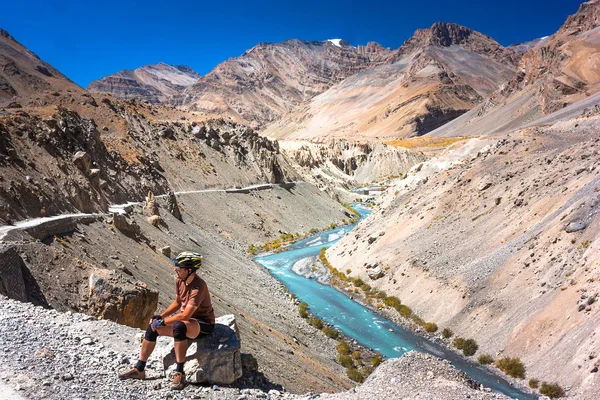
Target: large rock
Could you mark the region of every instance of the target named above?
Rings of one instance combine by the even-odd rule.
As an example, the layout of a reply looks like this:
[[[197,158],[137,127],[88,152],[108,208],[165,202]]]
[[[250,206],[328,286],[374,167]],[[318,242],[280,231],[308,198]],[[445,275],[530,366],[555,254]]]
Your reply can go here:
[[[89,276],[89,296],[88,305],[90,314],[102,319],[107,319],[125,325],[142,329],[146,328],[158,305],[158,292],[148,289],[145,283],[139,282],[134,284],[116,271],[104,270],[96,270]]]
[[[226,315],[216,319],[215,329],[211,335],[195,340],[191,340],[186,355],[186,362],[184,368],[187,381],[193,383],[205,383],[226,385],[231,384],[242,376],[241,345],[238,331],[234,315]],[[172,345],[163,351],[163,364],[166,371],[174,370],[176,362],[174,350]]]
[[[182,216],[177,202],[175,194],[171,191],[168,193],[167,200],[167,208],[170,213],[176,218],[181,221],[182,220]]]
[[[375,280],[376,280],[383,277],[385,274],[385,272],[379,267],[375,267],[375,268],[367,270],[367,273],[370,279]]]
[[[144,209],[144,214],[149,217],[156,215],[159,215],[158,206],[156,202],[155,197],[152,191],[149,191],[146,199],[146,203]]]
[[[79,169],[85,173],[86,175],[90,173],[89,172],[91,167],[91,158],[89,154],[83,151],[78,151],[73,157],[73,162],[77,167]]]
[[[114,214],[113,219],[113,223],[114,227],[123,233],[128,234],[138,235],[140,232],[140,228],[138,224],[134,221],[129,221],[125,215],[118,214]]]
[[[5,247],[0,249],[0,294],[3,294],[11,298],[21,301],[27,301],[27,295],[26,288],[22,271],[25,268],[24,263],[20,256],[15,249]]]

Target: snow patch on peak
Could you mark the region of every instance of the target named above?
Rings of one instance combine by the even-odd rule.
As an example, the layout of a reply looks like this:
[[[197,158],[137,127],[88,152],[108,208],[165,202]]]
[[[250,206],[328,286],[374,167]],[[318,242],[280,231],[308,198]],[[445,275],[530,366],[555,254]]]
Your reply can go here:
[[[329,39],[325,41],[330,42],[334,45],[338,47],[342,47],[340,43],[343,40],[341,39]]]

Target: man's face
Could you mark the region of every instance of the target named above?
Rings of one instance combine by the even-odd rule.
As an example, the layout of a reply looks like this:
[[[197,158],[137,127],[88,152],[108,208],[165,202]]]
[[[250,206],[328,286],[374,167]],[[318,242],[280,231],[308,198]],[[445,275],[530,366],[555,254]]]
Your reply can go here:
[[[187,278],[189,275],[189,270],[178,265],[175,265],[173,268],[176,274],[176,277],[183,280]]]

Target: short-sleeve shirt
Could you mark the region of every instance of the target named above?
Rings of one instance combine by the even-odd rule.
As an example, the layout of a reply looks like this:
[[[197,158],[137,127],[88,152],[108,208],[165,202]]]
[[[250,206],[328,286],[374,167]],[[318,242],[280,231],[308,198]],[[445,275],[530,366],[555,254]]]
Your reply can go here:
[[[198,319],[213,324],[215,323],[215,318],[207,283],[197,275],[186,287],[185,281],[180,279],[176,280],[177,300],[181,305],[180,310],[182,313],[189,304],[198,307],[191,318]]]

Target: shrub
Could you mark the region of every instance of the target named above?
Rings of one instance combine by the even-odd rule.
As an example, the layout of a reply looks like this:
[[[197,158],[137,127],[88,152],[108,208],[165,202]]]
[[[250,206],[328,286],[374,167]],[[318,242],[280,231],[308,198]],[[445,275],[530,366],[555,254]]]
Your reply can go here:
[[[386,292],[382,290],[381,290],[377,293],[376,297],[379,299],[384,300],[387,296]]]
[[[550,397],[552,399],[556,398],[563,397],[565,396],[565,392],[563,388],[558,385],[559,384],[553,383],[551,384],[544,381],[541,385],[540,389],[540,393],[543,395]]]
[[[395,296],[384,297],[384,304],[387,306],[391,307],[396,308],[401,305],[401,303],[399,299]]]
[[[358,351],[354,351],[351,355],[353,359],[357,360],[358,359],[360,358],[360,352]]]
[[[355,287],[361,287],[364,283],[360,277],[356,277],[352,282]]]
[[[453,332],[452,330],[448,328],[444,328],[442,332],[442,336],[446,339],[448,339],[453,336]]]
[[[251,243],[248,247],[247,253],[251,255],[255,255],[257,250],[256,251],[256,247],[252,244]]]
[[[478,346],[475,340],[473,339],[466,339],[464,343],[462,349],[464,355],[466,356],[470,356],[474,355],[477,351],[478,350]]]
[[[340,355],[338,358],[339,364],[346,368],[350,368],[354,367],[354,363],[352,358],[348,355]]]
[[[371,363],[374,367],[375,367],[381,364],[383,360],[383,357],[381,355],[377,354],[376,356],[372,358]]]
[[[371,290],[371,286],[365,283],[364,282],[361,286],[360,284],[360,289],[364,291],[366,293],[367,293]]]
[[[298,307],[299,314],[302,318],[306,318],[305,319],[309,317],[308,310],[308,304],[305,302],[301,302]]]
[[[356,368],[352,367],[353,368],[348,368],[346,369],[348,378],[356,382],[361,383],[365,380],[363,376]]]
[[[400,315],[406,318],[410,318],[413,314],[411,309],[407,306],[402,304],[395,308],[400,313]]]
[[[318,329],[322,329],[324,325],[322,320],[321,320],[318,318],[311,318],[311,320],[310,322],[312,326]]]
[[[480,354],[478,358],[478,362],[481,364],[486,365],[490,364],[494,362],[494,360],[491,355],[487,354]]]
[[[453,343],[454,347],[460,350],[462,350],[464,346],[465,340],[464,338],[460,337],[456,337],[453,341]]]
[[[325,327],[321,330],[326,334],[327,337],[331,338],[336,339],[339,337],[339,333],[336,329],[329,327]]]
[[[534,378],[531,378],[529,381],[529,387],[535,389],[537,389],[539,386],[539,380]]]
[[[512,377],[523,379],[525,378],[525,367],[521,361],[517,358],[506,357],[496,361],[496,366],[508,375]]]
[[[424,329],[427,333],[428,332],[432,333],[437,331],[438,330],[438,326],[434,323],[430,322],[426,323],[425,322]]]
[[[336,347],[337,350],[339,355],[349,355],[350,353],[350,348],[348,344],[344,341],[342,339]]]

